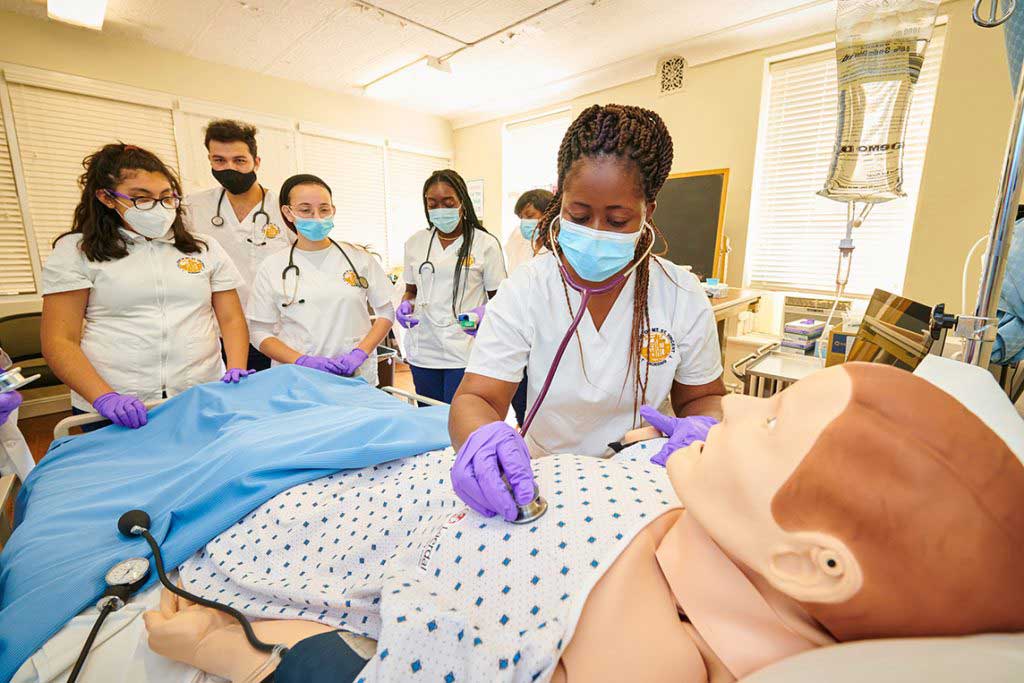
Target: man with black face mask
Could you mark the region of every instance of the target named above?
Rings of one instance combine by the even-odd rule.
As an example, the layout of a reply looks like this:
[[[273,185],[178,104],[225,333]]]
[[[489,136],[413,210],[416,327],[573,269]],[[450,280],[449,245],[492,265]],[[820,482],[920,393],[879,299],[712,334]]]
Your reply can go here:
[[[213,176],[220,186],[188,195],[184,203],[186,210],[186,224],[190,229],[216,239],[230,256],[246,284],[237,290],[244,308],[252,281],[264,258],[277,251],[289,247],[294,238],[291,231],[285,229],[275,190],[262,186],[257,180],[260,159],[257,150],[255,126],[232,120],[215,120],[208,125],[205,132],[205,142]],[[270,367],[270,360],[254,348],[250,348],[249,368],[260,370]]]

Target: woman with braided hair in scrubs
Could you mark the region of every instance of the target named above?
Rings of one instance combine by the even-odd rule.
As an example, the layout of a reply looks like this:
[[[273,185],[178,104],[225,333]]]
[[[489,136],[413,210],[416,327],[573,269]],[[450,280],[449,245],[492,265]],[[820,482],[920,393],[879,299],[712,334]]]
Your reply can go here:
[[[659,233],[652,219],[658,194],[672,168],[673,142],[662,119],[651,110],[614,104],[586,108],[569,128],[558,151],[558,190],[538,225],[533,240],[550,251],[519,267],[501,286],[476,339],[465,376],[451,407],[449,426],[452,442],[459,451],[451,475],[458,496],[479,513],[515,519],[517,505],[528,504],[535,492],[529,458],[566,452],[599,457],[643,418],[671,438],[654,460],[661,465],[672,451],[704,436],[720,415],[720,401],[725,392],[714,313],[697,279],[682,268],[651,253]],[[525,439],[503,421],[525,367],[528,377],[528,433]],[[535,405],[565,334],[582,303],[581,288],[595,291],[563,356],[538,413]],[[673,416],[663,415],[656,409],[670,398]],[[537,412],[531,425],[529,411]]]

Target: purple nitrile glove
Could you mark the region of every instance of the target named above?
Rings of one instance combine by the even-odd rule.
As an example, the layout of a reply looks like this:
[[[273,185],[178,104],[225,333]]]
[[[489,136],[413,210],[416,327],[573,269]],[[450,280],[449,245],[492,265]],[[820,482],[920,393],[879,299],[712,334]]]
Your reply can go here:
[[[227,371],[221,379],[222,383],[232,383],[236,384],[240,382],[240,380],[256,372],[254,369],[245,370],[238,368],[232,368],[227,370]]]
[[[639,412],[640,416],[668,437],[668,441],[657,454],[651,458],[651,462],[658,465],[665,466],[669,458],[675,451],[685,447],[696,441],[701,441],[705,439],[709,431],[714,425],[718,424],[718,420],[712,417],[700,415],[680,418],[663,415],[656,409],[650,406],[642,406]]]
[[[335,361],[339,369],[341,375],[349,377],[355,375],[359,368],[368,358],[368,354],[359,348],[354,348],[353,350],[336,358]]]
[[[401,302],[396,311],[396,319],[403,328],[410,329],[419,324],[419,319],[413,316],[413,304],[411,300],[405,300]]]
[[[22,403],[22,398],[19,392],[15,391],[10,391],[5,393],[0,394],[0,426],[6,423],[9,417]]]
[[[499,514],[507,521],[514,521],[518,514],[517,505],[525,505],[533,501],[535,486],[528,448],[522,437],[511,427],[504,422],[496,421],[477,428],[460,448],[451,471],[451,478],[454,491],[470,508],[487,517]],[[507,479],[508,486],[502,478],[503,473]]]
[[[147,424],[148,420],[147,409],[139,399],[133,396],[120,394],[116,392],[110,392],[97,398],[92,404],[99,414],[118,426],[136,429]]]
[[[476,327],[469,329],[463,328],[463,331],[470,336],[475,337],[479,331],[480,326],[484,317],[486,304],[474,308],[468,312],[477,315],[477,322]]]
[[[295,360],[295,364],[301,366],[337,375],[342,374],[338,362],[331,358],[322,356],[304,355]]]

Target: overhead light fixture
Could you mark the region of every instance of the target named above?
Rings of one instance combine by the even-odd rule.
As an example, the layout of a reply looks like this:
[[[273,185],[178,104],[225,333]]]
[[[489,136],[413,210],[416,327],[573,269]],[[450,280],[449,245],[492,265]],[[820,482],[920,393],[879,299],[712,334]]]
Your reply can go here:
[[[102,30],[108,0],[47,0],[47,12],[50,19],[96,30]]]

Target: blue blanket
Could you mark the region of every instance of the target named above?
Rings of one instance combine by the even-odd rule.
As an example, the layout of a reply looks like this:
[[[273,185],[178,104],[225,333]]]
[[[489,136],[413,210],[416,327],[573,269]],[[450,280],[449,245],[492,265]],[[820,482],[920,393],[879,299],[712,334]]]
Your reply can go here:
[[[449,446],[446,407],[416,409],[358,380],[345,379],[290,364],[258,373],[237,385],[209,384],[196,387],[152,410],[148,426],[136,431],[112,426],[87,435],[57,441],[28,478],[18,496],[16,510],[17,528],[0,557],[0,681],[9,679],[29,656],[78,612],[96,601],[105,588],[103,576],[116,562],[131,557],[152,557],[143,538],[124,539],[115,528],[121,514],[135,507],[149,512],[168,567],[175,567],[225,529],[281,491],[340,470],[362,467]]]

